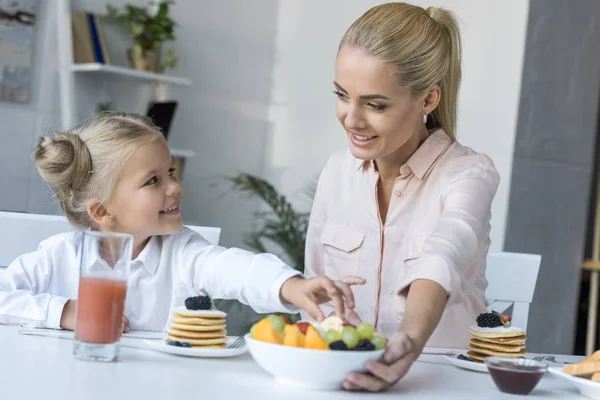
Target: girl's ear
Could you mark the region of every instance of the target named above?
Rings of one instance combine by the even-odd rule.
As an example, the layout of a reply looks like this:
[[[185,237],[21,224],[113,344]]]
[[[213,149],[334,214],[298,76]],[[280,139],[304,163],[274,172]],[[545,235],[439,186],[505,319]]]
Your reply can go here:
[[[98,199],[93,199],[87,202],[86,209],[88,214],[93,222],[100,226],[109,227],[114,226],[114,217],[109,213],[105,207]]]

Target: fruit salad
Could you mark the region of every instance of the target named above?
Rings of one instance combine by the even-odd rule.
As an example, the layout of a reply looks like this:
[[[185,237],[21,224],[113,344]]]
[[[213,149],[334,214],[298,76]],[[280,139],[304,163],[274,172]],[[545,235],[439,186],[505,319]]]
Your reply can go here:
[[[253,339],[265,342],[287,346],[319,350],[348,351],[371,351],[385,348],[387,341],[384,336],[376,332],[371,324],[362,322],[356,326],[346,323],[337,316],[328,317],[321,323],[302,321],[292,325],[284,316],[270,315],[255,324],[249,333]]]

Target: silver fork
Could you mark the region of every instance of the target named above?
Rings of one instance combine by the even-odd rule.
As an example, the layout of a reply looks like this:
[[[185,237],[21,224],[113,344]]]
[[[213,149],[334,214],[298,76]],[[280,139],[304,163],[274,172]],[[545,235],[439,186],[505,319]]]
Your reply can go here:
[[[245,345],[245,340],[243,336],[241,336],[237,338],[228,348],[232,349],[236,349],[241,348]]]
[[[566,362],[557,362],[554,356],[537,356],[532,359],[535,361],[546,361],[554,363],[570,364]]]

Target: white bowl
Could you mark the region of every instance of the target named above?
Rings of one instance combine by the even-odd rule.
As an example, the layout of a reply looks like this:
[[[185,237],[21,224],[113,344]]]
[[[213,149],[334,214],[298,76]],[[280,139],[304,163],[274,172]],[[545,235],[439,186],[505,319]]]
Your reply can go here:
[[[385,350],[367,351],[328,351],[298,348],[268,343],[252,339],[248,333],[245,337],[249,351],[255,360],[262,368],[275,377],[278,382],[306,389],[319,390],[332,390],[341,389],[346,376],[352,371],[366,372],[365,364],[370,360],[377,361],[382,355]]]

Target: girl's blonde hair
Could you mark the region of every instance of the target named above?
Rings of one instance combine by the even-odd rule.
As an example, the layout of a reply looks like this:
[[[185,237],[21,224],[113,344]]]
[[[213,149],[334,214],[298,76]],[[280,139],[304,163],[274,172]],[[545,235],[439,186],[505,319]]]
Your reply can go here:
[[[44,136],[40,140],[35,153],[35,162],[41,176],[54,190],[60,202],[61,207],[70,223],[82,229],[94,227],[86,208],[87,202],[92,199],[98,199],[103,205],[109,200],[117,182],[121,169],[138,147],[164,136],[149,118],[137,114],[115,113],[107,113],[94,116],[69,131],[61,132],[53,136]]]
[[[368,54],[381,60],[385,63],[396,66],[400,85],[410,88],[414,97],[426,94],[435,83],[439,84],[441,91],[441,98],[437,107],[430,115],[426,124],[428,129],[442,128],[451,139],[455,140],[458,95],[461,78],[461,43],[459,27],[456,18],[450,11],[433,7],[425,9],[417,6],[399,2],[381,4],[370,9],[351,25],[342,38],[339,49],[349,46],[360,48]]]

